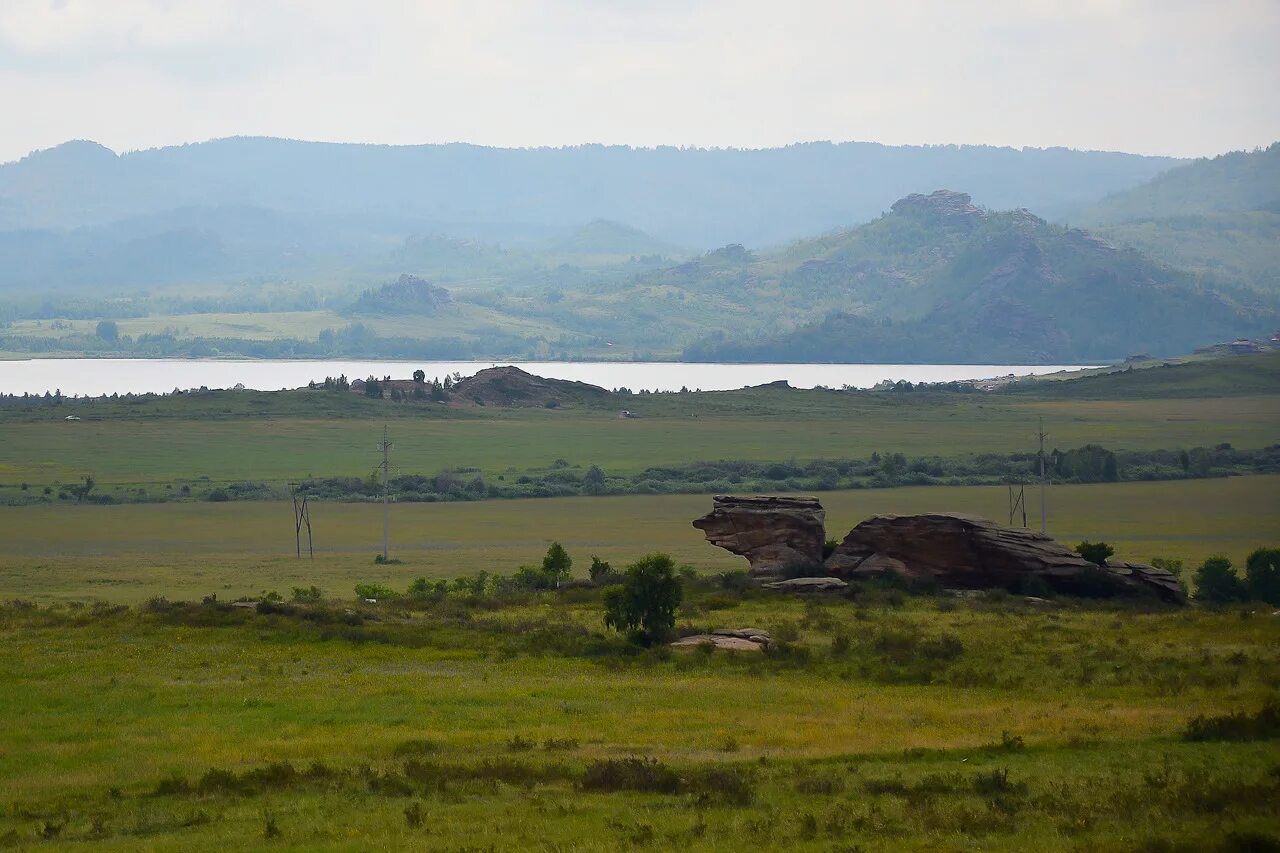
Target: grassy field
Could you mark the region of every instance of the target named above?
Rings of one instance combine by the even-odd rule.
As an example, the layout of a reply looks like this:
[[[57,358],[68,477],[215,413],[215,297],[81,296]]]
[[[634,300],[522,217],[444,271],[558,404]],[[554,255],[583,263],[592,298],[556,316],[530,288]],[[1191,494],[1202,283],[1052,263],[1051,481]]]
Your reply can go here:
[[[710,495],[546,499],[394,505],[391,518],[393,550],[404,565],[374,566],[371,559],[381,546],[381,506],[365,504],[313,504],[312,517],[317,554],[314,560],[296,560],[291,505],[279,502],[177,503],[106,506],[42,506],[0,508],[0,600],[17,597],[41,600],[98,598],[136,603],[155,595],[193,599],[213,592],[225,597],[316,584],[329,593],[345,596],[358,581],[385,581],[402,588],[413,576],[454,577],[482,570],[510,575],[519,565],[538,561],[551,540],[562,541],[584,571],[592,552],[619,565],[658,549],[707,572],[741,568],[745,561],[707,543],[689,521],[710,509]],[[1156,556],[1181,558],[1190,566],[1213,554],[1225,553],[1241,566],[1244,556],[1257,547],[1280,543],[1280,475],[1210,480],[1052,487],[1049,500],[1050,532],[1070,546],[1085,538],[1113,542],[1121,556],[1144,561]],[[822,493],[830,536],[839,536],[872,514],[949,510],[1007,521],[1007,492],[1001,487],[927,487]],[[1034,526],[1037,501],[1028,490]]]
[[[708,544],[689,521],[711,508],[708,494],[394,504],[391,566],[372,562],[381,540],[381,506],[364,503],[314,503],[315,559],[295,559],[291,505],[276,501],[0,506],[0,822],[0,848],[142,850],[315,849],[536,850],[1271,850],[1280,846],[1280,730],[1261,710],[1280,696],[1280,620],[1256,603],[1220,609],[1058,599],[1044,605],[999,591],[981,597],[913,596],[875,586],[813,602],[720,583],[714,575],[746,562]],[[1222,444],[1255,449],[1280,440],[1280,399],[1257,369],[1234,384],[1215,366],[1150,396],[1130,376],[1012,395],[877,395],[771,390],[626,398],[641,419],[619,420],[617,400],[556,410],[394,405],[334,394],[233,394],[0,410],[0,484],[69,482],[91,472],[107,494],[121,488],[370,473],[383,422],[389,423],[402,472],[473,466],[490,478],[563,461],[621,471],[706,458],[799,459],[1031,450],[1038,417],[1061,448],[1096,442],[1116,450]],[[1280,474],[1228,478],[1052,487],[1049,532],[1065,543],[1104,539],[1124,558],[1200,560],[1222,552],[1239,565],[1255,547],[1280,544]],[[453,591],[441,601],[359,603],[353,585],[512,572],[539,559],[553,539],[566,545],[580,577],[594,553],[618,566],[659,550],[696,569],[676,621],[684,632],[763,626],[779,640],[768,654],[638,649],[604,632],[600,589],[476,596]],[[1005,488],[952,486],[823,492],[831,536],[876,513],[953,510],[1006,520]],[[262,612],[217,603],[314,584],[327,600]],[[1219,726],[1221,739],[1187,740],[1191,718],[1235,714]]]
[[[161,486],[205,477],[216,483],[244,480],[279,482],[311,476],[367,476],[377,461],[374,453],[384,422],[391,427],[396,465],[405,473],[434,473],[444,468],[473,467],[489,477],[551,465],[557,458],[585,468],[595,463],[611,473],[634,472],[647,466],[721,459],[770,460],[867,457],[874,452],[900,452],[909,455],[1032,452],[1040,417],[1054,447],[1071,448],[1094,442],[1110,449],[1174,449],[1230,443],[1239,448],[1260,448],[1280,441],[1280,394],[1219,398],[1063,400],[995,395],[876,395],[766,390],[678,395],[636,395],[587,407],[509,409],[389,403],[323,393],[255,393],[131,402],[102,401],[29,410],[0,410],[0,487],[71,482],[92,473],[102,486]],[[623,407],[641,415],[634,420],[617,417]],[[84,420],[64,421],[72,411]]]
[[[692,627],[757,624],[794,638],[778,654],[624,654],[615,644],[588,651],[599,628],[599,592],[403,612],[363,610],[364,623],[331,627],[297,616],[161,607],[135,612],[0,608],[0,635],[8,652],[0,662],[0,842],[24,848],[69,849],[89,841],[104,849],[195,850],[236,848],[498,850],[739,849],[1242,850],[1277,838],[1278,741],[1184,742],[1180,737],[1192,715],[1255,710],[1276,693],[1280,622],[1263,615],[1065,604],[1047,609],[1013,600],[882,599],[814,601],[692,590],[680,620]],[[637,757],[677,781],[628,783],[602,773],[600,763]]]

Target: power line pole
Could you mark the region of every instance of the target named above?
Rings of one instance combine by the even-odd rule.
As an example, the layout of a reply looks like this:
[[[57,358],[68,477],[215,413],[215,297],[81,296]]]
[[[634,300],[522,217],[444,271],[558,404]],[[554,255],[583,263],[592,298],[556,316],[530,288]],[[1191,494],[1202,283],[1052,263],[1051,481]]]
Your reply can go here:
[[[1040,472],[1040,512],[1041,534],[1047,534],[1046,513],[1046,474],[1044,441],[1048,436],[1043,431],[1043,417],[1039,421],[1038,437],[1039,441],[1039,452],[1038,452]]]
[[[392,444],[389,440],[388,428],[384,424],[384,432],[382,441],[379,447],[382,453],[382,461],[381,465],[382,475],[384,514],[383,537],[383,562],[389,561],[389,452]]]

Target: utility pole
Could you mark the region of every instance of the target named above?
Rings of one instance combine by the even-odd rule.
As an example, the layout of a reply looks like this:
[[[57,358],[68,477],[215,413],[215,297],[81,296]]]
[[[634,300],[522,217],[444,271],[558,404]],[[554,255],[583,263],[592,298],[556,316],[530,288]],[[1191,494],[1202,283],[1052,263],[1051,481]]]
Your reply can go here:
[[[1039,420],[1038,438],[1039,442],[1040,492],[1040,512],[1041,534],[1047,534],[1046,513],[1046,474],[1044,441],[1047,436],[1043,431],[1043,420],[1042,416]]]
[[[383,562],[389,561],[389,452],[392,444],[389,440],[388,429],[384,424],[384,432],[382,441],[379,447],[382,453],[382,463],[381,461],[384,511],[383,540]]]

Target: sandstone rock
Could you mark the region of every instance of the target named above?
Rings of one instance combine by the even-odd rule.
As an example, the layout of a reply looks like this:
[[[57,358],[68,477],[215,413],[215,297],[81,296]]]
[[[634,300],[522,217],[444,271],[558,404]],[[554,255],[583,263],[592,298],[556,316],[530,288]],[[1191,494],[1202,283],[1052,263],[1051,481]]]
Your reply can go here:
[[[1025,529],[1003,527],[985,519],[954,513],[935,513],[909,516],[886,515],[869,518],[854,528],[825,562],[831,574],[847,578],[873,576],[892,571],[917,579],[932,579],[949,587],[977,589],[999,588],[1016,589],[1029,577],[1040,577],[1050,588],[1067,593],[1084,591],[1099,568],[1047,536]],[[1120,589],[1143,590],[1173,602],[1184,598],[1173,574],[1141,564],[1117,563],[1102,568]]]
[[[757,642],[767,643],[771,641],[769,633],[762,629],[747,627],[749,628],[723,629],[716,629],[711,632],[715,636],[735,637],[753,640]]]
[[[749,559],[751,574],[757,576],[777,576],[787,566],[799,564],[821,565],[825,535],[825,512],[817,499],[810,497],[759,497],[715,496],[711,513],[694,521],[693,526],[703,531],[708,541]]]
[[[701,634],[685,637],[670,644],[672,648],[695,648],[704,644],[710,644],[717,649],[735,651],[762,652],[766,644],[749,639],[733,636],[724,636],[716,634]]]
[[[763,584],[764,588],[778,591],[803,593],[838,592],[847,588],[848,584],[840,579],[831,577],[809,577],[807,578],[797,578]]]

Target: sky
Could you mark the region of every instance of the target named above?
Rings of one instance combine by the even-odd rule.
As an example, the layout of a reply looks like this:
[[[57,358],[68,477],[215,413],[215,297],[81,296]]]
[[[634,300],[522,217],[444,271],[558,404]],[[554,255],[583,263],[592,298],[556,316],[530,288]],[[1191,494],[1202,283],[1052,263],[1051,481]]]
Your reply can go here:
[[[1280,136],[1280,0],[902,0],[872,3],[853,0],[325,0],[0,0],[0,162],[71,139],[93,139],[119,152],[241,134],[400,144],[460,141],[508,147],[589,143],[757,148],[812,140],[1051,146],[1195,157],[1268,145]]]

